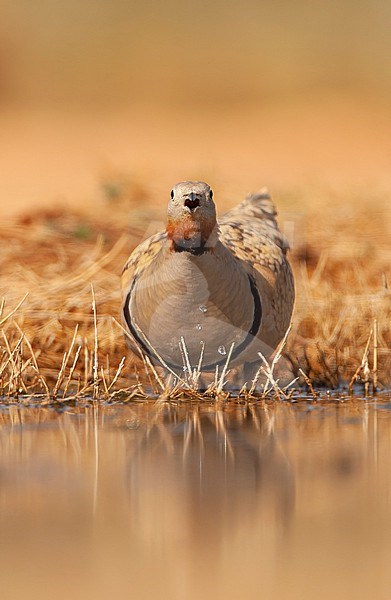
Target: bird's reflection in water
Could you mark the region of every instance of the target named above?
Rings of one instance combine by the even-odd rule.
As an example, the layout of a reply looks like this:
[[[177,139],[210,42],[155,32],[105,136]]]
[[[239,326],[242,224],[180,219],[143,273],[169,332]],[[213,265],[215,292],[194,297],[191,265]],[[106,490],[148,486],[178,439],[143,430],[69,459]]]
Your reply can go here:
[[[28,597],[73,599],[123,597],[200,600],[198,598],[287,600],[317,598],[325,600],[331,597],[359,600],[388,598],[391,580],[387,566],[391,559],[390,499],[391,415],[388,402],[378,405],[352,401],[289,404],[276,402],[247,406],[229,404],[138,404],[52,409],[9,407],[0,412],[0,523],[2,578],[2,597],[16,599]],[[367,570],[357,570],[357,564],[367,564]],[[45,585],[39,585],[39,576],[43,573]],[[18,576],[23,562],[23,578]],[[62,580],[64,593],[58,591]]]
[[[130,502],[133,514],[133,533],[143,536],[144,540],[153,547],[160,544],[162,549],[177,544],[179,553],[188,549],[197,559],[194,563],[200,565],[200,556],[207,563],[212,556],[216,559],[224,549],[248,536],[262,545],[262,537],[269,543],[272,530],[276,533],[276,542],[283,537],[294,509],[295,497],[294,479],[290,465],[274,434],[274,414],[265,407],[256,410],[242,407],[220,410],[213,407],[180,407],[164,406],[140,427],[143,431],[137,450],[131,442],[127,471]]]

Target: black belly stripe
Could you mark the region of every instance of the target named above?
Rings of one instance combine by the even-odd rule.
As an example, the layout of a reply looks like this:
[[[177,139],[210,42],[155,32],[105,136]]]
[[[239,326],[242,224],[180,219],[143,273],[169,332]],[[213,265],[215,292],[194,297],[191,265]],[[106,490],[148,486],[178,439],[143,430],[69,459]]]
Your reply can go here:
[[[260,327],[262,316],[262,308],[260,296],[254,278],[250,275],[248,275],[252,295],[254,303],[254,312],[253,321],[251,327],[242,343],[232,350],[231,360],[236,358],[246,349],[258,332]],[[161,362],[153,350],[142,340],[133,324],[130,312],[130,303],[131,297],[137,278],[135,278],[124,303],[123,314],[130,332],[144,353],[151,358],[159,362]],[[202,366],[202,371],[214,371],[217,366],[223,366],[226,362],[226,357],[212,364]],[[176,365],[165,360],[166,365],[176,372],[181,371],[183,366]]]

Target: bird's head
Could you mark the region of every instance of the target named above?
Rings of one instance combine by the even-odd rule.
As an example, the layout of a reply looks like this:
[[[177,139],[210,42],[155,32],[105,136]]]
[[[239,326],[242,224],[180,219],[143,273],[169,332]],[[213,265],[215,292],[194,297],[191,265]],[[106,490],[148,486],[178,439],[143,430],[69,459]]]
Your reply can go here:
[[[217,231],[216,210],[213,198],[213,193],[209,185],[200,181],[178,182],[171,191],[171,196],[168,206],[167,235],[173,251],[187,251],[193,254],[200,254],[213,249],[217,239]]]

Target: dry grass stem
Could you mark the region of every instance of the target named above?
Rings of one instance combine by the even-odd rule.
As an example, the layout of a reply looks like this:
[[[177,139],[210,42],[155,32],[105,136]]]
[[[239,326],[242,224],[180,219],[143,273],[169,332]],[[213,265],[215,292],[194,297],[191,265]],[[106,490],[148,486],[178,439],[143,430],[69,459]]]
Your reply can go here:
[[[96,401],[99,396],[99,379],[98,377],[99,367],[98,348],[99,350],[98,336],[97,315],[95,295],[94,288],[91,283],[92,305],[93,316],[94,332],[94,343],[93,376],[94,383],[93,392],[93,396]]]
[[[377,380],[378,374],[378,324],[377,319],[374,320],[373,331],[373,368],[372,372],[373,382],[372,381],[373,387],[373,394],[376,395],[377,391],[378,384]]]
[[[70,384],[72,380],[81,351],[82,347],[78,346],[72,365],[70,369],[70,370],[67,381],[65,385],[63,393],[63,397],[66,397]]]
[[[299,371],[303,378],[310,392],[313,399],[316,400],[317,400],[317,395],[312,385],[311,381],[302,369],[300,367]]]
[[[113,379],[108,388],[108,392],[109,391],[113,388],[117,381],[124,367],[126,358],[124,357],[122,357],[116,372]]]
[[[19,309],[23,304],[28,296],[28,292],[26,292],[22,299],[19,302],[5,317],[1,318],[0,323],[0,327],[2,327]],[[1,307],[1,314],[2,314],[4,307],[5,303],[5,299],[3,297]]]
[[[216,390],[217,396],[221,393],[226,382],[225,383],[225,378],[227,374],[228,370],[229,363],[234,349],[235,343],[232,343],[225,362],[223,368]]]
[[[353,386],[359,375],[361,371],[365,371],[365,379],[366,383],[369,375],[368,357],[370,345],[373,333],[372,329],[371,329],[365,348],[360,365],[357,368],[349,384],[348,389],[350,395],[353,391]]]

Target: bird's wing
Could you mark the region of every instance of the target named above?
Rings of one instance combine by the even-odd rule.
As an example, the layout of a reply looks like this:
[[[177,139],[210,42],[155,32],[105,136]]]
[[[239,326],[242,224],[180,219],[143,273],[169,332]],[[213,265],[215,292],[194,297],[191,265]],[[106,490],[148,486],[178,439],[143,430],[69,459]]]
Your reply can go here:
[[[246,265],[246,269],[254,276],[262,301],[262,308],[263,314],[261,327],[258,337],[274,348],[284,334],[290,322],[294,298],[294,286],[292,272],[286,256],[289,245],[285,237],[279,229],[276,219],[276,208],[266,191],[258,194],[250,195],[240,204],[223,216],[219,223],[220,239],[224,245],[230,249],[232,253]]]
[[[163,243],[166,239],[166,231],[161,231],[147,239],[135,248],[131,254],[124,267],[122,274],[122,287],[123,291],[127,290],[133,279],[144,271],[152,262],[160,251]]]
[[[220,237],[221,241],[240,259],[251,263],[255,268],[259,265],[274,271],[280,267],[289,248],[289,243],[278,227],[276,218],[277,212],[274,204],[266,190],[259,193],[250,195],[242,202],[223,216],[219,221]]]

